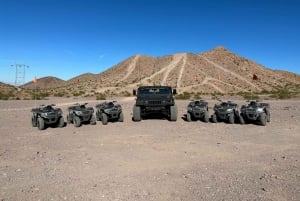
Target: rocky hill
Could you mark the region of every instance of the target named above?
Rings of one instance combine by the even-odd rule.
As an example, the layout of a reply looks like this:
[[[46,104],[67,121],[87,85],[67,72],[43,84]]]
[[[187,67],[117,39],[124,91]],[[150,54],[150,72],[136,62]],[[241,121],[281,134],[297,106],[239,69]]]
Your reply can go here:
[[[130,92],[139,85],[169,85],[177,88],[179,93],[187,92],[202,93],[218,93],[229,94],[227,93],[272,91],[288,87],[289,90],[299,90],[300,82],[300,76],[289,72],[274,70],[269,69],[261,65],[246,58],[237,55],[222,47],[217,47],[209,51],[198,54],[190,53],[180,53],[159,57],[152,57],[144,55],[135,55],[121,62],[107,70],[99,74],[86,73],[66,81],[53,77],[47,77],[39,79],[37,86],[40,89],[44,89],[51,94],[84,95],[88,96],[97,93],[121,94],[125,92]],[[32,81],[23,86],[28,89],[33,89],[34,85]],[[255,79],[252,78],[255,74]]]

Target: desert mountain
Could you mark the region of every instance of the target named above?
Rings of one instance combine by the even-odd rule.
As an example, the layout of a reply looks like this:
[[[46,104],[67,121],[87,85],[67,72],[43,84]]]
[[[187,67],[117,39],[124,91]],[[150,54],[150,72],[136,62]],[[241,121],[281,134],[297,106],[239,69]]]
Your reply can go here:
[[[67,82],[63,80],[56,77],[48,76],[49,77],[44,77],[37,80],[38,81],[37,86],[40,88],[53,88],[57,87],[62,86]],[[30,82],[25,84],[24,87],[25,88],[30,89],[34,89],[35,87],[34,83],[33,82],[33,81]]]
[[[86,94],[91,94],[97,92],[110,92],[119,93],[123,91],[130,91],[140,85],[169,85],[177,88],[180,93],[185,91],[190,92],[212,93],[216,92],[225,93],[250,92],[251,91],[256,92],[276,90],[289,86],[291,90],[300,85],[300,76],[289,72],[271,70],[255,62],[237,55],[229,51],[223,47],[217,47],[209,51],[200,54],[186,53],[181,53],[160,57],[152,57],[144,55],[135,55],[121,62],[109,69],[99,74],[92,74],[88,73],[78,76],[67,81],[64,81],[57,78],[50,77],[39,79],[38,88],[56,88],[56,90],[72,92],[80,90]],[[24,85],[28,88],[32,88],[33,82]],[[254,73],[257,79],[253,79]]]

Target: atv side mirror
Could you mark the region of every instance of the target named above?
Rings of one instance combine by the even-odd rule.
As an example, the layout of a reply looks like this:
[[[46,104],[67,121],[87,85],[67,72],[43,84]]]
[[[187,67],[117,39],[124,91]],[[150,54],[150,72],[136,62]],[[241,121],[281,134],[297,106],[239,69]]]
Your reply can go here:
[[[136,96],[136,90],[134,88],[133,93],[133,95]]]
[[[172,94],[175,95],[177,94],[177,90],[175,89],[173,89]]]

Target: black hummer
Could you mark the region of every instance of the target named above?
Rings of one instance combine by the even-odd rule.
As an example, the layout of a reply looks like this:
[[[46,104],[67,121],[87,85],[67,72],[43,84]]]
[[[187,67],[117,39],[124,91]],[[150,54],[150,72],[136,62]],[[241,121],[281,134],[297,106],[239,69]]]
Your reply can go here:
[[[36,108],[34,108],[31,110],[33,114],[32,117],[32,126],[34,127],[38,127],[39,130],[41,130],[45,129],[47,125],[51,125],[57,127],[63,127],[65,124],[64,119],[62,115],[62,110],[59,108],[53,108],[54,104],[50,105],[41,105],[40,107]]]
[[[188,104],[187,109],[186,120],[189,122],[193,120],[199,120],[197,119],[204,121],[204,122],[208,122],[209,120],[208,106],[208,102],[207,102],[203,100],[195,100],[197,101],[192,101]]]
[[[264,126],[265,126],[267,122],[270,122],[270,107],[268,103],[259,102],[255,101],[249,101],[251,102],[247,105],[243,105],[241,108],[241,115],[240,113],[241,119],[241,124],[244,124],[250,122],[256,122]]]
[[[227,101],[229,102],[222,102],[219,104],[215,104],[214,109],[213,107],[214,113],[212,116],[212,122],[215,123],[219,122],[220,121],[228,121],[228,123],[233,124],[238,121],[239,121],[239,105],[231,101]]]
[[[78,104],[78,103],[74,105],[69,107],[68,108],[67,120],[68,124],[69,124],[73,123],[75,127],[80,127],[82,123],[90,123],[91,125],[95,125],[96,123],[96,119],[93,113],[94,113],[94,109],[91,107],[86,107],[87,103],[82,104]]]
[[[171,87],[167,86],[142,86],[135,90],[134,89],[133,94],[137,96],[135,106],[134,104],[133,111],[133,121],[138,121],[142,120],[142,118],[152,114],[159,114],[165,116],[171,121],[175,121],[177,120],[177,116],[178,110],[174,100],[173,95],[176,94],[176,89],[171,90],[173,89]]]
[[[96,118],[99,122],[101,120],[103,125],[106,125],[108,121],[116,121],[123,122],[124,120],[124,116],[123,114],[121,105],[119,104],[115,101],[110,101],[112,102],[104,102],[97,105],[96,106]]]

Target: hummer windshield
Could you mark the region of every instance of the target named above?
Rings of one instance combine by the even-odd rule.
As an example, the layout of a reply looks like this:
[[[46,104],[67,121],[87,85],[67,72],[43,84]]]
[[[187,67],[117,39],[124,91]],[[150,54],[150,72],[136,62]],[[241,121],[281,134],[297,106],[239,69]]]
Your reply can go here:
[[[160,95],[168,95],[172,93],[170,88],[139,88],[138,93],[138,95],[151,95],[155,94]]]

